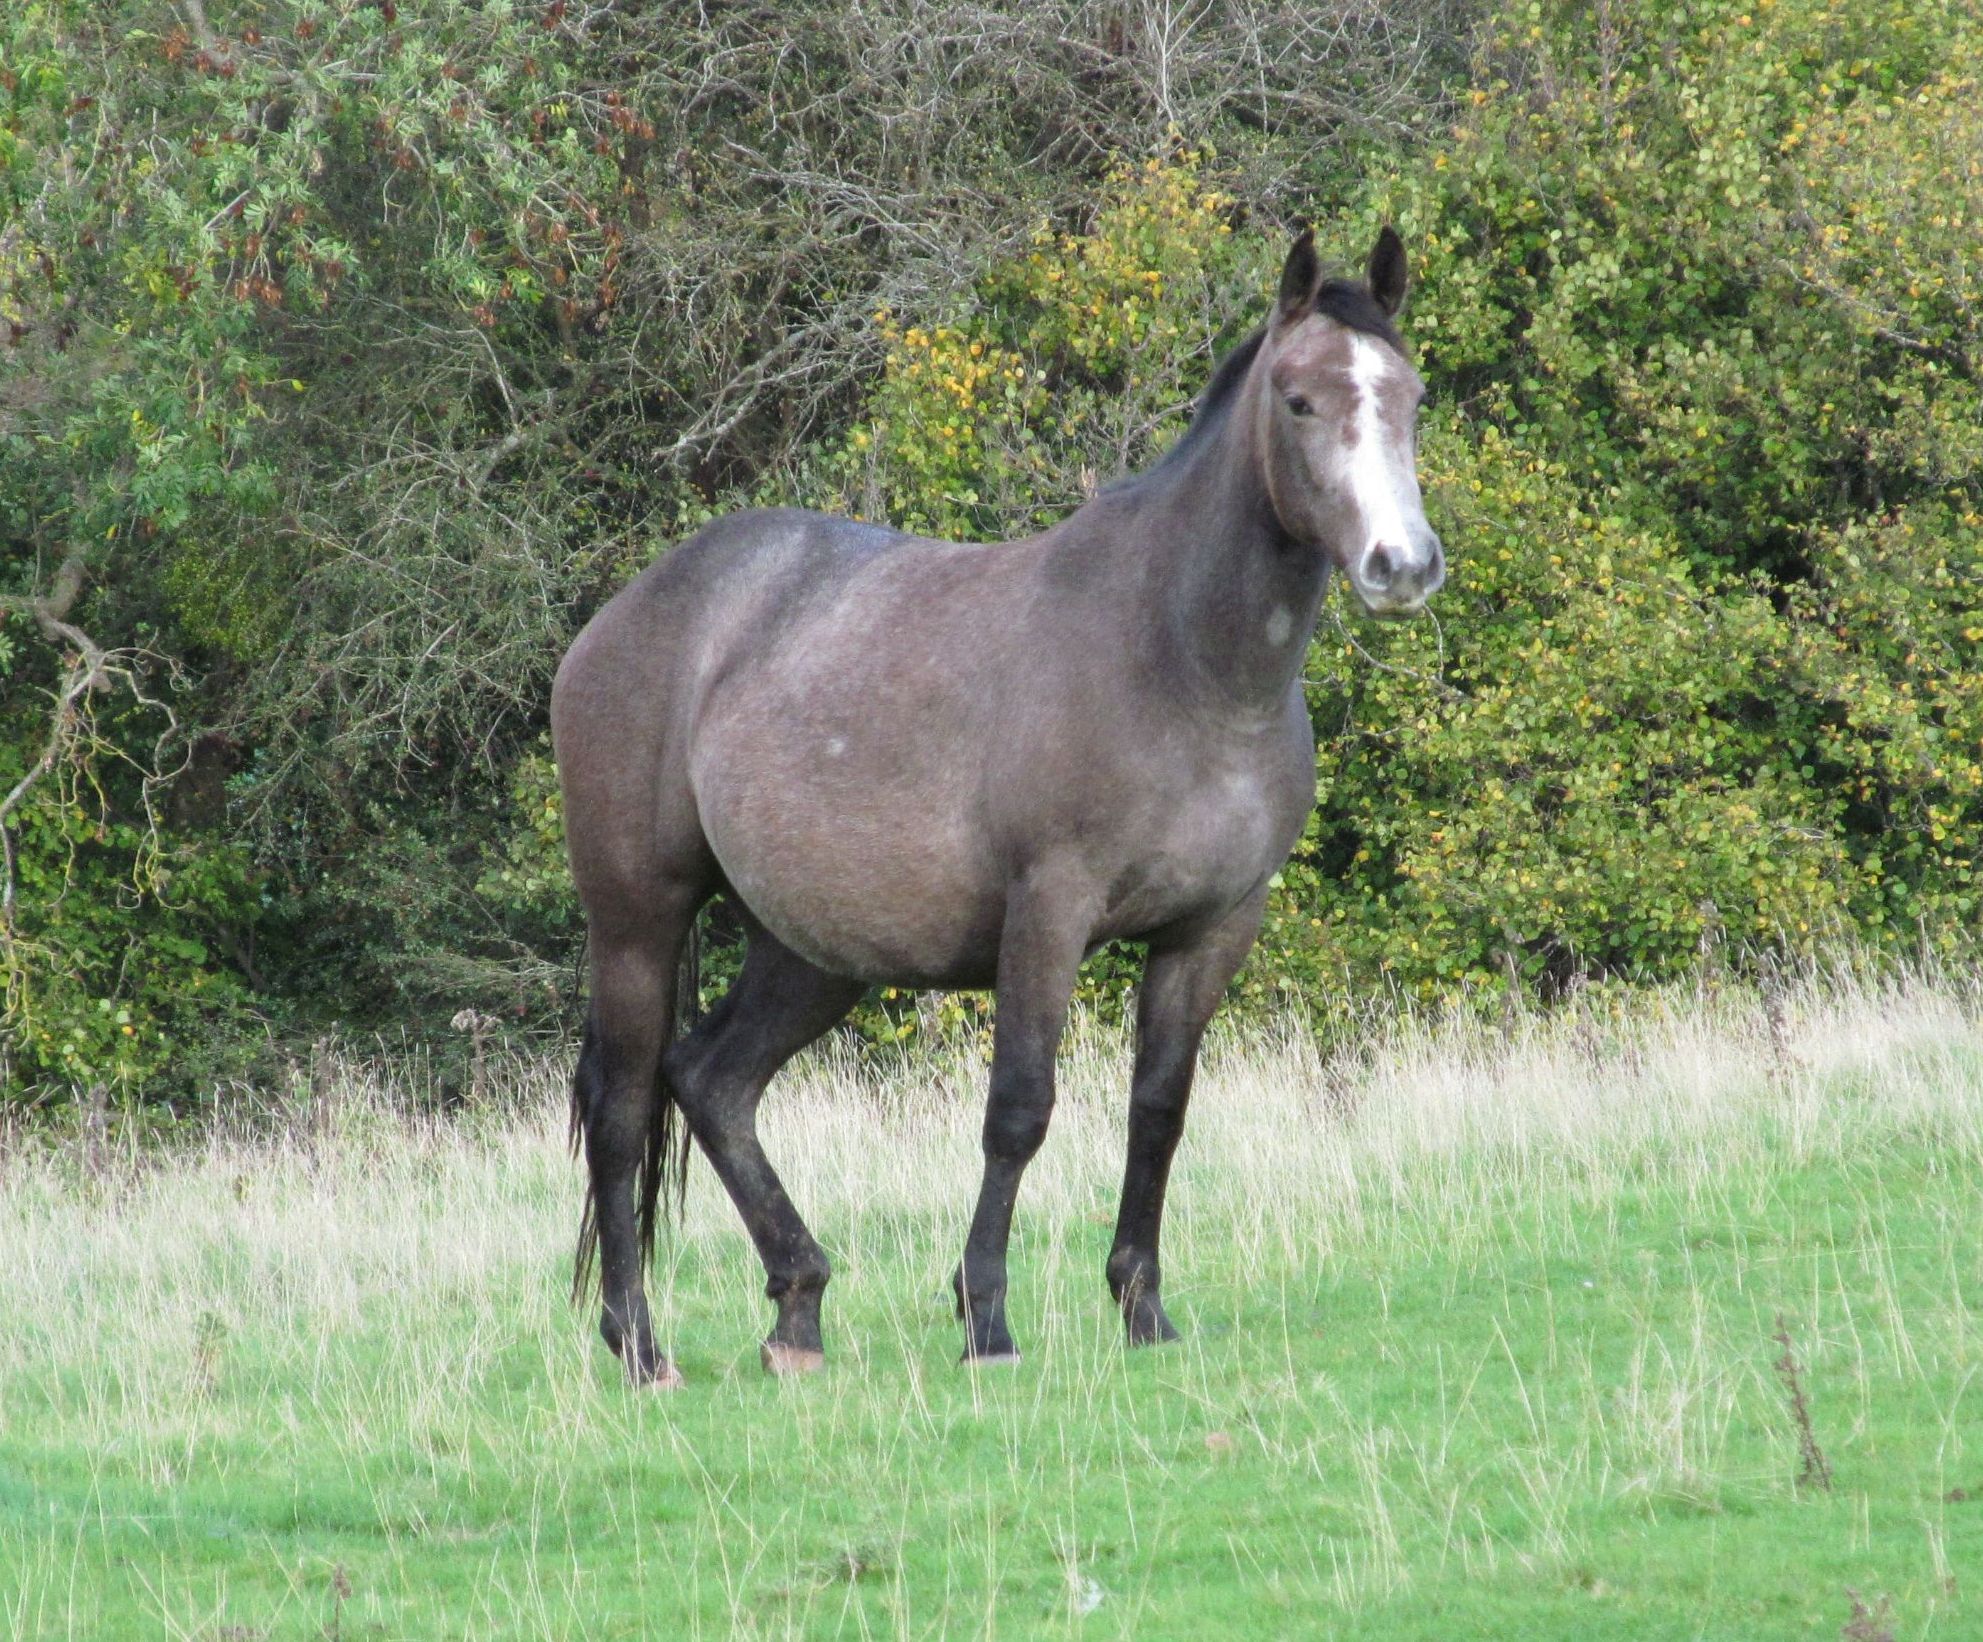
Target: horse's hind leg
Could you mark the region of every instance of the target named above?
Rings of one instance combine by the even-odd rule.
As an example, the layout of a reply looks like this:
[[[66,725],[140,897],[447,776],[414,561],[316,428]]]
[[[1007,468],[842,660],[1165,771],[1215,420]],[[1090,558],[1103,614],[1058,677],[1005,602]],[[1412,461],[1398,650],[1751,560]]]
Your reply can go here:
[[[581,1232],[581,1274],[590,1236],[596,1236],[602,1308],[600,1331],[636,1385],[679,1386],[677,1369],[656,1347],[643,1281],[644,1255],[651,1246],[662,1172],[667,1167],[670,1103],[659,1078],[662,1051],[673,1034],[676,966],[700,896],[684,891],[666,895],[658,913],[636,930],[623,920],[593,928],[591,1006],[573,1096],[589,1172],[588,1226]]]
[[[774,1373],[805,1372],[823,1364],[820,1303],[830,1274],[828,1259],[799,1216],[763,1149],[756,1128],[756,1111],[769,1080],[785,1062],[843,1018],[866,990],[862,983],[826,973],[795,954],[760,927],[752,927],[742,973],[712,1015],[664,1056],[667,1079],[691,1128],[743,1219],[767,1273],[767,1296],[778,1306],[774,1326],[761,1351],[765,1368]]]
[[[1117,1229],[1107,1268],[1109,1286],[1123,1314],[1130,1346],[1157,1343],[1179,1337],[1161,1303],[1158,1243],[1170,1164],[1181,1135],[1202,1035],[1258,931],[1264,902],[1254,897],[1190,946],[1152,952],[1138,1000],[1135,1061],[1130,1099],[1128,1149]]]

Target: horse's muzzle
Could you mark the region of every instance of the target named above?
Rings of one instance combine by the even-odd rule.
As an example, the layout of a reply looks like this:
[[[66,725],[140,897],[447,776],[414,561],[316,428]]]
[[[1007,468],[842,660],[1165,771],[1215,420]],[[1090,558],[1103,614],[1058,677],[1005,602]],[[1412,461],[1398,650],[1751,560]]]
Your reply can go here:
[[[1367,550],[1349,578],[1368,611],[1375,616],[1408,616],[1419,611],[1445,581],[1445,562],[1442,545],[1437,535],[1428,530],[1408,546],[1379,542]]]

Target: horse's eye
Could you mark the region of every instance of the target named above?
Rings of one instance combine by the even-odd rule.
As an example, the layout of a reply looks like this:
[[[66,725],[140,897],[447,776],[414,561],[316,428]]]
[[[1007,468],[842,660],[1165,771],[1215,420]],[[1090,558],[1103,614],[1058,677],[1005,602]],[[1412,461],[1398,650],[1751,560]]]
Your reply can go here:
[[[1308,416],[1313,414],[1312,407],[1305,397],[1295,394],[1287,397],[1286,402],[1289,411],[1296,416]]]

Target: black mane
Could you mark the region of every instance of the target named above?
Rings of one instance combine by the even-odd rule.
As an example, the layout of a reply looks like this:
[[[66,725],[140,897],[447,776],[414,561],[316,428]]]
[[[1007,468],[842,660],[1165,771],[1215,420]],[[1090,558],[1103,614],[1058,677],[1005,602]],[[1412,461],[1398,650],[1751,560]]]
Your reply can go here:
[[[1220,362],[1196,404],[1187,430],[1147,472],[1169,468],[1215,435],[1226,418],[1266,336],[1267,326],[1261,325]],[[1374,299],[1367,285],[1359,281],[1329,280],[1319,287],[1311,303],[1314,310],[1356,331],[1376,337],[1403,354],[1404,344],[1391,319]],[[1132,475],[1116,484],[1127,485],[1142,475]]]
[[[1206,442],[1225,419],[1264,342],[1267,328],[1263,325],[1255,330],[1220,362],[1194,407],[1190,423],[1185,432],[1155,465],[1162,468],[1178,461],[1188,450]]]

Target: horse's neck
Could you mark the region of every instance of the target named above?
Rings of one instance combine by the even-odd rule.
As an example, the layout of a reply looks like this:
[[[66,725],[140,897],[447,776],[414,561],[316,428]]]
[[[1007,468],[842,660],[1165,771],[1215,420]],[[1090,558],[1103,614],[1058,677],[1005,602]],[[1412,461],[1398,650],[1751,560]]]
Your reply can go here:
[[[1243,407],[1237,406],[1219,438],[1189,456],[1148,490],[1149,550],[1156,558],[1148,585],[1155,616],[1191,680],[1245,714],[1278,710],[1301,671],[1328,572],[1327,555],[1291,541],[1280,527],[1247,433]]]

